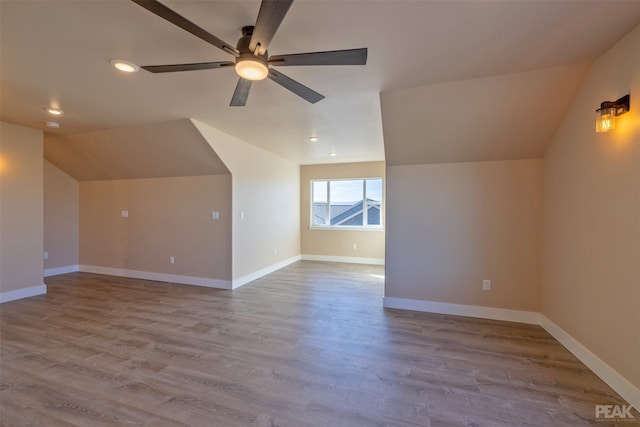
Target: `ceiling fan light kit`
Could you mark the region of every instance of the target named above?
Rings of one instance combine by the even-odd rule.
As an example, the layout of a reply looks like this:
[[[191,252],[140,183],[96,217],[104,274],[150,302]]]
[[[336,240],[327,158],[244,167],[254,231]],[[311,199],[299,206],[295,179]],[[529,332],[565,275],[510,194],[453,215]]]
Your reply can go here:
[[[267,48],[294,0],[262,0],[255,26],[246,26],[242,28],[242,35],[235,48],[162,4],[156,0],[130,0],[149,11],[235,57],[235,62],[228,61],[184,64],[142,66],[147,72],[160,73],[225,68],[234,65],[239,78],[230,106],[245,106],[247,101],[252,81],[258,81],[267,78],[311,103],[316,103],[325,97],[273,68],[268,65],[279,66],[332,65],[365,65],[367,58],[367,48],[268,56]]]
[[[269,72],[267,64],[267,61],[262,58],[251,53],[243,53],[236,60],[235,70],[240,77],[249,80],[256,81],[263,80],[268,76]]]

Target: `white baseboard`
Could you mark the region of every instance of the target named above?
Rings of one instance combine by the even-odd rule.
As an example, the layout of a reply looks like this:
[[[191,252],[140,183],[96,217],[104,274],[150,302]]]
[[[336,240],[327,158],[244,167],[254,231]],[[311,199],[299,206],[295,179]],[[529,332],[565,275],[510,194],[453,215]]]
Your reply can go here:
[[[639,411],[640,409],[640,388],[636,387],[627,380],[578,341],[544,315],[539,313],[539,324],[551,335],[615,391],[630,404]]]
[[[44,272],[44,277],[48,277],[57,275],[70,273],[79,271],[79,266],[77,265],[68,265],[70,266],[65,266],[61,267],[45,269]]]
[[[302,258],[298,255],[285,260],[254,272],[237,279],[233,279],[232,289],[236,289],[259,278],[278,270],[298,261]]]
[[[487,307],[428,301],[411,299],[388,297],[383,297],[383,307],[417,311],[442,314],[454,315],[496,320],[507,321],[531,324],[538,324],[539,313],[526,311]]]
[[[3,303],[30,297],[38,295],[46,294],[47,288],[45,284],[40,285],[16,290],[3,292],[0,292],[0,303]]]
[[[232,281],[190,276],[168,274],[133,270],[112,268],[99,266],[79,265],[79,271],[93,273],[148,280],[152,280],[166,282],[207,287],[223,289],[231,289]]]
[[[386,264],[384,258],[374,258],[352,257],[337,256],[315,255],[301,255],[301,260],[318,261],[329,262],[352,263],[359,264],[382,265]]]
[[[159,281],[174,283],[200,286],[223,289],[235,289],[243,285],[300,260],[300,256],[293,257],[232,281],[189,276],[178,275],[122,269],[98,266],[82,265],[78,265],[78,271],[116,276]]]

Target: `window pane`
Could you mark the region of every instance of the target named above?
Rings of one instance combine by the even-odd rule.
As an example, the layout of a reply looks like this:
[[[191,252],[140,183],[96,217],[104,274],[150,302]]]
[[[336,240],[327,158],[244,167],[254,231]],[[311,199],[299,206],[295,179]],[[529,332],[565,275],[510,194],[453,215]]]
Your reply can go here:
[[[342,220],[338,223],[332,223],[332,225],[341,226],[362,226],[363,224],[363,218],[362,207],[360,207],[360,210],[353,215],[340,219]]]
[[[312,181],[312,210],[313,208],[312,217],[312,225],[326,225],[327,194],[327,181]]]
[[[330,196],[332,204],[353,204],[363,200],[363,180],[337,180],[335,181],[330,181]]]
[[[363,225],[363,180],[337,180],[335,181],[330,181],[330,224],[337,226],[352,226]]]
[[[325,225],[326,223],[325,216],[326,218],[326,203],[314,203],[313,206],[313,220],[312,224],[315,225]]]
[[[366,225],[381,225],[380,205],[374,205],[369,207],[367,211],[367,220],[368,224]]]
[[[327,203],[327,181],[312,181],[312,199],[314,204],[319,203]]]
[[[367,179],[366,182],[366,195],[367,199],[379,202],[383,201],[382,200],[382,179]]]

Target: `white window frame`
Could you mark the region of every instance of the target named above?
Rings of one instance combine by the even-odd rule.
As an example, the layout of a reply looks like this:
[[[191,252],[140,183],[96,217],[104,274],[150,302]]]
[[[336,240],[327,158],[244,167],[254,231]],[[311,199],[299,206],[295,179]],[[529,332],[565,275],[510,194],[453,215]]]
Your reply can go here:
[[[384,200],[384,181],[382,177],[374,176],[375,177],[357,178],[342,178],[336,179],[322,178],[310,180],[310,210],[309,229],[314,230],[334,230],[357,231],[379,231],[383,230],[383,214],[382,207]],[[325,222],[330,222],[331,198],[330,183],[336,181],[362,181],[363,208],[362,212],[363,218],[363,225],[353,225],[345,226],[326,224],[314,224],[314,182],[326,182],[327,186],[326,191],[327,197],[325,213]],[[366,184],[367,180],[379,180],[382,182],[382,190],[381,201],[372,203],[367,201],[366,192]],[[377,206],[380,211],[380,224],[374,225],[368,225],[368,211],[372,206]]]

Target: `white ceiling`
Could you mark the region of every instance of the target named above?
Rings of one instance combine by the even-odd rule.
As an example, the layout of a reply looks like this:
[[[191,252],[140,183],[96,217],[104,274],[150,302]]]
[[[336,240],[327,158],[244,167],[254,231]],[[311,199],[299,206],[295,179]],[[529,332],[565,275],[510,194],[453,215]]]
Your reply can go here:
[[[128,76],[109,67],[110,58],[126,59],[142,65],[228,60],[232,57],[127,0],[42,1],[0,0],[1,69],[0,120],[49,131],[57,136],[91,134],[101,130],[142,126],[191,117],[299,164],[384,160],[385,146],[403,138],[402,117],[420,103],[418,96],[446,96],[442,85],[462,81],[477,81],[483,91],[492,92],[483,78],[550,68],[558,68],[535,80],[535,92],[527,79],[514,78],[498,84],[504,91],[523,92],[520,102],[525,129],[527,111],[540,112],[540,106],[555,99],[555,90],[565,88],[562,102],[565,108],[588,64],[640,22],[640,1],[536,0],[506,1],[296,0],[268,49],[273,54],[369,47],[367,66],[285,67],[280,70],[327,97],[313,106],[269,80],[254,84],[246,108],[228,107],[237,79],[232,68],[167,74],[136,73]],[[230,44],[236,44],[242,26],[254,23],[260,1],[205,1],[167,0],[163,3]],[[488,154],[457,155],[466,148],[458,146],[435,157],[456,162],[468,158],[493,159],[503,157],[490,138],[484,138]],[[43,127],[50,118],[43,108],[57,105],[65,111],[58,130]],[[550,137],[547,131],[536,134],[525,150],[538,156]],[[383,133],[380,93],[383,101],[382,112],[393,115],[396,131]],[[476,113],[473,108],[462,111],[443,127],[459,125]],[[411,158],[411,146],[404,144],[398,147]],[[319,135],[320,142],[308,143],[310,135]],[[530,108],[525,95],[535,95]],[[423,125],[414,132],[429,132]],[[333,149],[338,156],[328,157]],[[473,85],[465,93],[474,93]],[[552,78],[548,85],[539,83]]]

